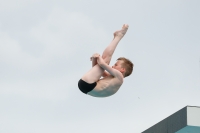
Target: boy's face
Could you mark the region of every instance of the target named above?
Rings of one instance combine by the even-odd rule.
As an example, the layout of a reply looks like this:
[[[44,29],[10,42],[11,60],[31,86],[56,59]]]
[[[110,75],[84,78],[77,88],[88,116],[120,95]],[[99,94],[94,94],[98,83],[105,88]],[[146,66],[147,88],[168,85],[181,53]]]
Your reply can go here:
[[[124,72],[126,70],[122,67],[123,61],[122,60],[118,60],[114,65],[114,66],[111,67],[121,72]]]

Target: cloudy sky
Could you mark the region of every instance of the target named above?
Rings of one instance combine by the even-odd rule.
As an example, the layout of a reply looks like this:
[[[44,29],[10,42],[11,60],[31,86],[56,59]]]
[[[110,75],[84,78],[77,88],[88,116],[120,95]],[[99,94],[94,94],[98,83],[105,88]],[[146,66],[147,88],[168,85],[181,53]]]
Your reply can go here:
[[[46,0],[0,0],[0,115],[0,132],[5,133],[75,133],[120,133],[124,132],[129,133],[140,133],[153,125],[187,105],[200,106],[200,17],[200,0],[166,0],[162,1],[158,0],[129,0],[125,1],[119,0]],[[128,23],[130,27],[126,35],[118,46],[114,54],[111,64],[114,64],[116,59],[121,56],[129,58],[135,65],[133,74],[125,79],[124,83],[120,89],[115,95],[105,98],[97,98],[81,93],[77,87],[77,83],[81,76],[91,68],[90,56],[96,52],[102,53],[105,47],[109,44],[113,37],[113,32],[121,28],[124,23]]]

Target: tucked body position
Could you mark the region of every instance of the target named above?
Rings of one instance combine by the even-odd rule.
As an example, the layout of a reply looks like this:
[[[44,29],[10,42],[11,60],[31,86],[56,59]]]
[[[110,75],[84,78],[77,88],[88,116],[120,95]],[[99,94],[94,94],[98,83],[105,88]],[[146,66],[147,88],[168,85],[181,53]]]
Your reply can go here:
[[[114,32],[114,38],[111,42],[106,48],[103,53],[102,56],[100,54],[96,53],[90,58],[92,62],[92,68],[85,74],[82,77],[79,81],[78,84],[79,89],[84,93],[95,97],[106,97],[110,96],[114,94],[118,91],[120,87],[123,83],[123,79],[131,74],[133,70],[133,64],[130,60],[123,57],[118,58],[115,64],[111,67],[109,64],[111,60],[113,54],[118,44],[122,38],[123,38],[127,31],[129,26],[126,24],[124,24],[121,30]]]

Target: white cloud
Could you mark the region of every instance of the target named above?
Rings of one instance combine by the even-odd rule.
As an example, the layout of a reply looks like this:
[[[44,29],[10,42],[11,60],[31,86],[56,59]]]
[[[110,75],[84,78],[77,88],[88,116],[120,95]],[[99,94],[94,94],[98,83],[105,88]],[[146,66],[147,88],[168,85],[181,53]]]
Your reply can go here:
[[[15,55],[20,53],[21,51],[20,52],[20,47],[17,41],[13,40],[7,33],[0,32],[0,45],[1,43],[0,48],[0,53],[1,59],[0,57],[1,61],[5,60],[3,61],[8,60],[16,57],[11,55],[13,54],[14,55]]]
[[[41,59],[36,58],[30,55],[25,53],[20,46],[18,41],[15,40],[10,37],[8,33],[4,32],[0,32],[0,63],[4,63],[10,66],[14,66],[21,69],[22,70],[27,69],[25,70],[30,70],[34,68],[38,67],[41,62]]]
[[[95,52],[101,48],[102,43],[102,39],[106,40],[107,39],[105,31],[101,29],[94,26],[92,20],[83,14],[81,13],[71,13],[59,8],[55,8],[49,16],[36,26],[31,28],[31,30],[27,33],[32,40],[28,40],[31,41],[26,43],[30,43],[32,41],[37,42],[42,45],[39,49],[43,49],[41,56],[33,57],[35,56],[30,54],[20,47],[21,45],[19,41],[17,41],[10,37],[8,33],[4,32],[0,32],[0,57],[1,55],[0,61],[6,63],[11,64],[20,68],[25,69],[31,70],[42,66],[52,64],[52,59],[65,59],[73,56],[77,58],[79,55],[84,54],[88,51],[94,49]],[[26,44],[29,45],[31,44]]]
[[[39,1],[40,0],[5,0],[7,1],[3,0],[0,0],[0,4],[1,2],[0,7],[0,11],[12,11],[16,9],[17,9],[30,5]]]
[[[12,83],[8,82],[4,82],[0,83],[0,94],[7,95],[14,95],[30,99],[43,99],[56,101],[59,100],[66,100],[69,96],[74,85],[75,84],[70,83],[70,78],[66,77],[61,77],[63,78],[59,78],[41,79],[32,81],[30,80],[18,80],[14,82],[14,80]]]
[[[27,40],[36,42],[40,43],[42,48],[38,47],[41,52],[40,56],[35,56],[26,51],[20,44],[20,40],[16,40],[11,37],[9,33],[0,31],[0,63],[7,66],[1,76],[3,82],[0,82],[0,94],[8,95],[13,94],[25,97],[32,98],[57,99],[65,99],[67,94],[70,92],[69,88],[75,84],[72,81],[72,76],[77,75],[81,68],[78,71],[74,66],[80,65],[82,61],[81,58],[87,56],[88,60],[84,60],[89,64],[89,55],[93,52],[101,51],[102,45],[103,42],[107,42],[107,39],[105,31],[93,25],[93,21],[88,17],[81,13],[74,13],[68,12],[63,9],[55,8],[43,21],[34,27],[33,26],[29,32],[28,30],[26,36],[30,36],[31,40]],[[5,81],[3,77],[9,77],[9,82]],[[108,43],[104,43],[106,47],[107,44]],[[29,45],[35,45],[30,43]],[[80,73],[79,77],[80,75],[84,73]]]
[[[101,39],[97,37],[105,38],[105,31],[96,27],[94,27],[93,22],[90,18],[81,13],[71,13],[59,8],[55,8],[49,16],[38,25],[37,26],[32,28],[31,32],[31,36],[44,45],[45,45],[44,55],[47,56],[54,56],[61,57],[66,56],[75,55],[79,52],[87,50],[92,47],[98,47],[98,45],[100,40]]]

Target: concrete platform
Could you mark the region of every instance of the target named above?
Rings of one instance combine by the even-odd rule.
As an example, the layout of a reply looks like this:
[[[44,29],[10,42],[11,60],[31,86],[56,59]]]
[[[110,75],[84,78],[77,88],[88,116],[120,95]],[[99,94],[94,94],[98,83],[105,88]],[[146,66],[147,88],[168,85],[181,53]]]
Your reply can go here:
[[[163,120],[146,130],[141,133],[200,133],[200,107],[194,106],[187,106],[182,109],[178,111],[170,116]]]

